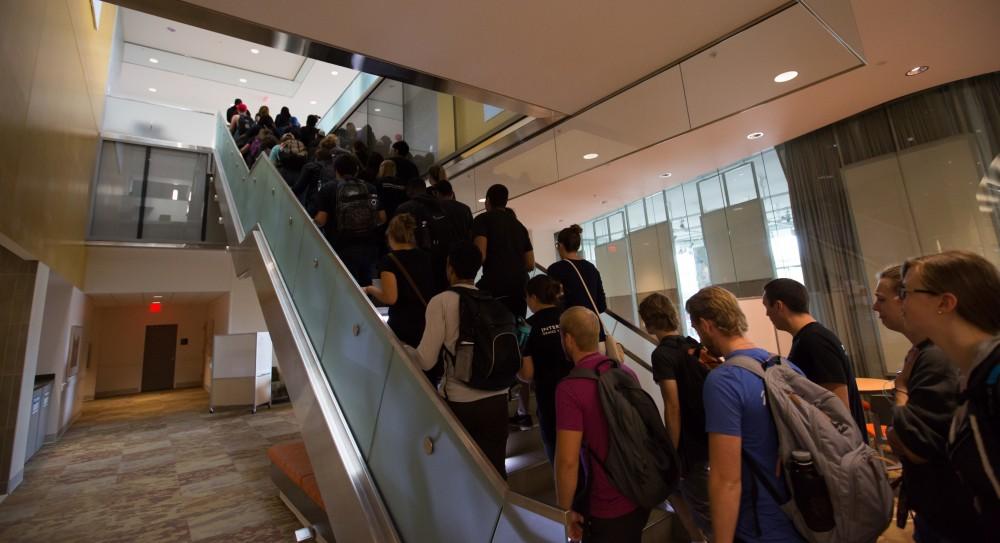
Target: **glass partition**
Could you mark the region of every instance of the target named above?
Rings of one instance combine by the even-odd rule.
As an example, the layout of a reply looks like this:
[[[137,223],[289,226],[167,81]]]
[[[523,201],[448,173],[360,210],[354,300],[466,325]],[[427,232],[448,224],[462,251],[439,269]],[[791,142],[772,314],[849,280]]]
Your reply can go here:
[[[447,409],[360,290],[270,162],[261,159],[248,173],[245,164],[230,155],[234,144],[220,121],[216,147],[236,210],[247,232],[255,227],[264,234],[326,376],[402,539],[410,541],[487,540],[500,520],[505,504],[506,486],[456,424]],[[432,442],[432,453],[425,447]]]
[[[382,78],[369,74],[359,72],[349,85],[317,124],[318,128],[328,133],[344,120],[344,119],[371,88],[379,82]]]
[[[214,201],[214,192],[208,181],[208,154],[199,150],[182,150],[138,143],[105,139],[101,145],[99,166],[96,178],[88,239],[98,241],[144,241],[178,243],[225,243],[224,233],[217,223],[218,207]]]

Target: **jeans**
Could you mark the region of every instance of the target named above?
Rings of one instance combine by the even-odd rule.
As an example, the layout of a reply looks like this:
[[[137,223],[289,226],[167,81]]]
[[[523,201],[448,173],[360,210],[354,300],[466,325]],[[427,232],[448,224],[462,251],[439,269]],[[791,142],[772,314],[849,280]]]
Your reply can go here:
[[[378,254],[378,249],[376,245],[372,244],[358,244],[356,245],[345,245],[341,246],[336,249],[337,254],[344,264],[349,272],[361,287],[370,286],[374,275],[374,270]]]
[[[709,467],[708,462],[691,465],[689,472],[682,479],[680,483],[680,491],[691,512],[693,518],[698,527],[710,540],[712,535],[708,488],[708,481]]]

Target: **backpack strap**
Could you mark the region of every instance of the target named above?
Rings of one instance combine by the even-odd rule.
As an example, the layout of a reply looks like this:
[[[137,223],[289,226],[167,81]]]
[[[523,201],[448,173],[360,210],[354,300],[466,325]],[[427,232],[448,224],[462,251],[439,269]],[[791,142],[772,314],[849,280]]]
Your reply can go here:
[[[762,535],[762,531],[758,513],[758,485],[762,485],[778,506],[788,500],[782,498],[777,489],[769,479],[763,469],[745,450],[741,449],[741,455],[743,462],[747,467],[751,473],[753,482],[751,489],[751,502],[754,518],[755,529],[758,537]]]
[[[725,365],[738,367],[746,370],[752,373],[762,379],[765,379],[765,371],[760,362],[748,356],[740,355],[725,359]]]
[[[412,277],[394,253],[390,252],[386,255],[392,260],[402,273],[410,286],[416,294],[419,299],[426,309],[427,302]]]

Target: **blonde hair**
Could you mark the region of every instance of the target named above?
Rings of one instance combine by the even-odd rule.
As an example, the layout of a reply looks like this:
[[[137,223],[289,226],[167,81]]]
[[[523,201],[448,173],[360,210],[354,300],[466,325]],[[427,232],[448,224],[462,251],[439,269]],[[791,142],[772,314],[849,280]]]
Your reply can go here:
[[[885,268],[876,274],[876,280],[879,281],[884,279],[892,285],[894,289],[898,289],[902,282],[902,265],[893,265]]]
[[[324,137],[319,143],[319,147],[327,149],[331,149],[336,148],[339,144],[339,138],[335,134],[331,134]]]
[[[378,174],[378,177],[395,177],[397,172],[396,171],[396,166],[394,162],[390,160],[385,160],[380,163]]]
[[[701,319],[712,321],[720,331],[731,337],[742,335],[748,331],[748,323],[745,315],[739,307],[737,299],[730,291],[718,286],[710,286],[700,290],[686,302],[685,306],[692,322]]]
[[[575,306],[564,311],[560,318],[560,327],[565,334],[571,336],[579,349],[584,352],[594,352],[598,350],[600,331],[600,326],[597,315],[589,309],[579,306]]]
[[[918,272],[922,281],[927,289],[941,294],[950,293],[957,299],[956,311],[959,317],[986,333],[993,334],[1000,332],[1000,313],[997,309],[996,302],[1000,297],[1000,274],[995,266],[983,257],[971,252],[954,250],[910,259],[903,264],[901,273],[904,279],[913,271]]]
[[[417,225],[414,217],[408,213],[402,213],[393,217],[388,226],[387,231],[387,236],[392,240],[398,243],[405,244],[415,244],[415,230]]]

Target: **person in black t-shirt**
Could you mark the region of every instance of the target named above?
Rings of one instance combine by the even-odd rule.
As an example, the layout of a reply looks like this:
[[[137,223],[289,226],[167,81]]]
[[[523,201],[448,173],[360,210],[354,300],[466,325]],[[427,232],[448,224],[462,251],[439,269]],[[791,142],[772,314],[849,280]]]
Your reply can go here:
[[[351,154],[343,154],[336,159],[334,163],[336,182],[324,184],[316,196],[317,211],[314,217],[315,222],[323,231],[331,245],[359,285],[363,287],[370,285],[378,252],[378,225],[385,223],[385,212],[381,209],[375,187],[356,178],[359,167],[357,159]],[[338,223],[338,192],[349,183],[363,183],[368,192],[368,197],[370,224],[365,226],[351,225],[352,229],[348,230],[344,225]]]
[[[659,293],[652,293],[640,303],[638,311],[646,330],[660,341],[652,355],[653,377],[659,386],[664,406],[664,418],[670,439],[682,460],[682,477],[678,494],[669,498],[692,541],[702,541],[711,535],[711,517],[708,496],[708,438],[705,429],[705,416],[702,390],[708,370],[698,362],[702,348],[695,340],[679,335],[680,322],[676,308],[667,297]]]
[[[507,188],[500,184],[495,184],[488,189],[485,202],[486,212],[476,217],[473,222],[473,230],[474,242],[483,255],[483,275],[476,287],[489,292],[511,310],[515,316],[525,317],[527,308],[524,296],[524,288],[527,282],[529,273],[535,266],[533,248],[526,228],[518,220],[512,210],[507,208],[508,192]]]
[[[456,230],[456,234],[461,240],[471,239],[471,235],[473,222],[473,216],[470,208],[465,204],[456,200],[452,184],[447,180],[437,182],[434,186],[435,193],[440,201],[442,207],[451,220]]]
[[[544,275],[538,275],[529,280],[526,286],[526,302],[533,314],[527,321],[532,328],[522,353],[523,359],[522,368],[517,376],[524,382],[534,382],[539,427],[546,454],[551,463],[554,463],[556,439],[556,420],[555,399],[556,385],[573,369],[573,363],[567,357],[562,346],[559,322],[562,311],[558,305],[561,289],[559,283]]]
[[[412,179],[421,177],[419,171],[416,165],[411,159],[409,146],[406,141],[401,140],[393,143],[390,150],[389,160],[395,163],[396,167],[396,176],[404,183]]]
[[[381,287],[365,286],[364,291],[378,301],[389,306],[388,326],[402,342],[415,348],[419,345],[425,326],[426,303],[438,293],[432,275],[431,254],[416,247],[414,235],[416,221],[411,215],[403,213],[396,216],[388,223],[387,238],[391,252],[382,258],[378,265]],[[433,371],[426,372],[435,386],[440,378],[440,366]]]
[[[596,310],[598,314],[605,312],[607,308],[606,298],[600,273],[594,265],[580,256],[579,251],[582,240],[582,228],[575,224],[560,231],[557,236],[557,249],[561,260],[550,266],[546,272],[564,286],[564,307],[582,306],[592,310]],[[602,326],[600,339],[603,343],[605,337],[605,333]]]
[[[787,332],[793,336],[793,343],[787,358],[801,369],[807,378],[834,393],[850,411],[866,443],[868,438],[863,409],[853,370],[843,344],[835,334],[814,319],[808,312],[808,293],[804,285],[792,279],[780,278],[771,281],[765,285],[762,301],[767,315],[777,329]]]

